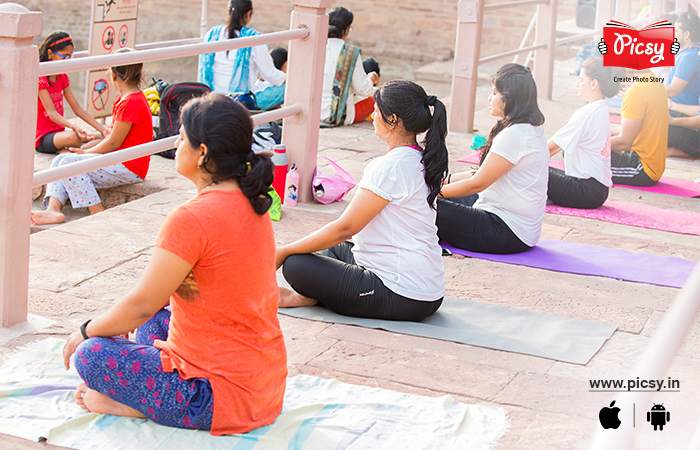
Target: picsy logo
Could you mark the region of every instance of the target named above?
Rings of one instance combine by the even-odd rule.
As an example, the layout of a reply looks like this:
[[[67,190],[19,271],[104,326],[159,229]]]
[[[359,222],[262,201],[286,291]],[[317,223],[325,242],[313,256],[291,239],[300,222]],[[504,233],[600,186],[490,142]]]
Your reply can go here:
[[[621,67],[639,70],[665,66],[675,66],[675,55],[680,49],[680,45],[675,38],[675,29],[669,21],[663,21],[652,24],[640,30],[634,28],[624,23],[612,20],[604,28],[603,37],[598,45],[599,50],[604,56],[604,65]]]

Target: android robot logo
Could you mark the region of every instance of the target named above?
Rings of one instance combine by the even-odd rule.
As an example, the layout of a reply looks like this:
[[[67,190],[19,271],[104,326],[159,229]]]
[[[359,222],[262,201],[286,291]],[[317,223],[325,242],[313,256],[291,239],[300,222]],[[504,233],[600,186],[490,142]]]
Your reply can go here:
[[[655,432],[657,429],[663,432],[663,428],[670,420],[670,412],[666,411],[665,407],[661,404],[654,404],[651,409],[651,410],[647,412],[647,422],[649,422],[653,425]]]

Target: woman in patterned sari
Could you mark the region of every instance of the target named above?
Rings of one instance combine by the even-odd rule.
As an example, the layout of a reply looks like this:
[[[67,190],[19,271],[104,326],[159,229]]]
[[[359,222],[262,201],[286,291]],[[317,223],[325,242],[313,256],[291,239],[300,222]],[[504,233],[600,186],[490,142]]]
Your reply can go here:
[[[359,47],[347,43],[346,39],[352,28],[353,16],[352,12],[343,7],[336,7],[329,14],[329,24],[324,73],[320,121],[331,126],[346,125],[360,122],[369,116],[374,109],[373,88],[380,81],[377,73],[373,72],[366,74],[363,68]]]

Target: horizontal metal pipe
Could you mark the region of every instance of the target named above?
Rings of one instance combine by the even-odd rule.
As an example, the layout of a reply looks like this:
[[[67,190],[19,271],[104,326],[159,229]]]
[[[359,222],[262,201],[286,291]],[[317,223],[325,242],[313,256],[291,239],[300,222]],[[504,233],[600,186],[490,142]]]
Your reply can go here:
[[[109,67],[190,56],[255,46],[290,40],[306,38],[310,33],[308,29],[300,28],[293,30],[288,30],[246,37],[206,43],[199,43],[163,48],[156,48],[131,52],[86,57],[61,61],[44,62],[39,64],[39,76],[44,76],[88,70],[104,69]]]
[[[136,44],[135,47],[136,50],[141,50],[157,48],[163,48],[177,45],[181,45],[197,43],[201,42],[201,38],[189,38],[185,39],[181,39],[175,40],[154,42],[141,44]],[[73,53],[72,57],[75,58],[85,57],[88,56],[88,50],[82,51],[77,51]]]
[[[33,178],[33,187],[38,186],[112,165],[121,163],[162,151],[174,147],[174,142],[180,135],[171,137],[113,152],[91,158],[81,161],[46,170],[35,172]],[[302,113],[302,107],[298,103],[290,106],[252,116],[253,124],[257,125]]]
[[[525,0],[521,1],[510,2],[497,4],[484,5],[484,11],[491,11],[510,8],[517,7],[534,5],[543,4],[548,4],[550,0]]]
[[[478,63],[481,64],[492,61],[511,56],[519,54],[526,53],[530,51],[545,48],[548,46],[543,43],[542,44],[538,44],[497,54],[482,58],[479,59]]]

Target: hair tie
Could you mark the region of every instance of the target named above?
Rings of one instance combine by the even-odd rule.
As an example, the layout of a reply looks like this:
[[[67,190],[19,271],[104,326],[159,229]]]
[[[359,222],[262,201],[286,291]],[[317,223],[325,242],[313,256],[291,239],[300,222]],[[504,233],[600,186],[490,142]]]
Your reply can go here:
[[[437,97],[433,95],[430,95],[425,99],[424,104],[426,107],[433,106],[434,106],[437,99]]]
[[[234,4],[234,0],[229,0],[228,5],[228,9],[229,13],[233,11],[235,9]]]
[[[525,65],[524,67],[523,65],[524,69],[528,72],[527,73],[531,74],[531,68],[530,70],[529,66]]]
[[[48,48],[54,47],[54,46],[67,41],[72,41],[72,37],[68,36],[53,42],[50,46],[49,44]]]

